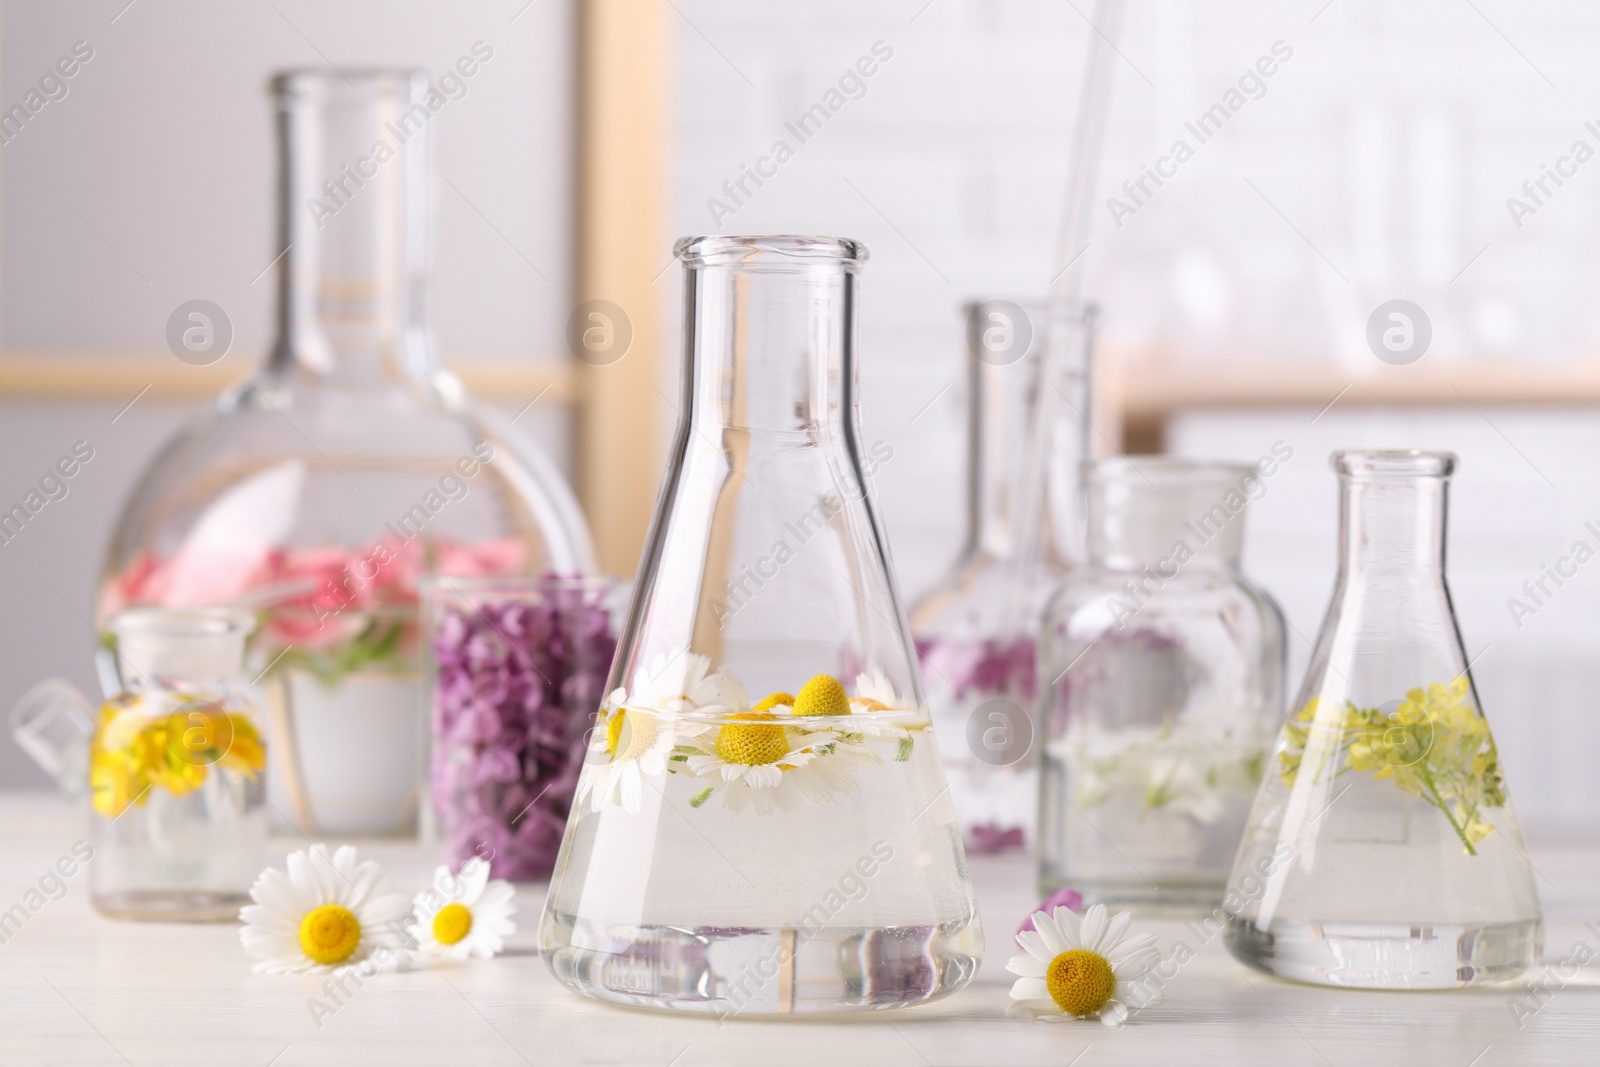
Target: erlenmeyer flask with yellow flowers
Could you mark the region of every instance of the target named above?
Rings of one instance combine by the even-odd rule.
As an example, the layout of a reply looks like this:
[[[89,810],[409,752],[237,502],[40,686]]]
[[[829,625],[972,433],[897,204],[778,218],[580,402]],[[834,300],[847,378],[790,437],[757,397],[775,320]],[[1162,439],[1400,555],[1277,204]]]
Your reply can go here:
[[[927,1001],[961,988],[977,971],[982,939],[955,813],[949,797],[883,532],[865,479],[893,450],[864,440],[859,428],[852,316],[865,249],[852,240],[810,237],[703,237],[680,240],[676,250],[686,269],[688,337],[680,422],[626,625],[594,729],[540,927],[539,948],[558,979],[583,994],[614,1003],[709,1013],[780,1014],[874,1009]]]
[[[241,677],[246,640],[256,624],[252,615],[228,609],[131,609],[111,619],[120,690],[96,710],[68,683],[50,680],[28,692],[12,712],[12,727],[19,745],[56,776],[69,796],[89,792],[90,834],[77,858],[88,864],[91,900],[98,911],[115,918],[162,921],[221,921],[235,919],[265,858],[267,806],[263,790],[266,753]]]
[[[1531,867],[1489,725],[1479,703],[1444,574],[1447,489],[1456,458],[1446,452],[1339,452],[1332,457],[1341,482],[1340,560],[1336,587],[1304,684],[1285,724],[1255,802],[1223,903],[1229,948],[1240,960],[1279,976],[1319,984],[1373,988],[1445,988],[1514,979],[1538,963],[1543,939],[1542,913]]]

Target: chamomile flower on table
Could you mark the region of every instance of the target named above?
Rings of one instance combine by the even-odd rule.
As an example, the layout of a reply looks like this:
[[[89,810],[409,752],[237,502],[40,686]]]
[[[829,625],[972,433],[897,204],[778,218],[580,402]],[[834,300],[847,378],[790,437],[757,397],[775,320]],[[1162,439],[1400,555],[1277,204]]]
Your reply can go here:
[[[241,909],[241,940],[246,953],[257,960],[252,969],[258,973],[300,974],[341,973],[361,965],[364,970],[400,969],[409,962],[396,934],[411,905],[404,895],[393,892],[374,861],[359,862],[355,848],[344,846],[330,854],[326,845],[317,844],[288,856],[286,872],[270,867],[259,876],[249,891],[254,903]]]
[[[1128,1018],[1130,1006],[1142,1008],[1156,1002],[1160,994],[1134,986],[1151,971],[1160,958],[1154,933],[1132,938],[1126,934],[1132,916],[1124,911],[1109,919],[1105,905],[1094,904],[1079,915],[1065,907],[1056,907],[1052,915],[1040,910],[1033,915],[1034,929],[1017,933],[1016,940],[1025,953],[1011,957],[1006,969],[1019,977],[1012,987],[1013,1010],[1047,1021],[1058,1021],[1070,1018],[1096,1018],[1106,1025],[1119,1026]]]
[[[424,961],[459,960],[493,957],[503,949],[505,940],[514,933],[514,890],[508,881],[489,878],[489,864],[478,856],[468,860],[453,877],[445,865],[437,868],[432,888],[416,896],[409,934],[417,943],[416,953]]]

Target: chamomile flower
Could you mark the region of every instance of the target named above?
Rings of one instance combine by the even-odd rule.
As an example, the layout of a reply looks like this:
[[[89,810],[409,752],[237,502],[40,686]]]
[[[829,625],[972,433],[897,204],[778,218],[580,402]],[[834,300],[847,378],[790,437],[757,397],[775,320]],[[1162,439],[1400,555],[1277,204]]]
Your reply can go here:
[[[259,973],[341,973],[359,966],[364,971],[401,968],[409,962],[394,933],[410,908],[404,895],[392,892],[375,861],[359,862],[354,848],[345,845],[330,855],[325,845],[317,844],[288,856],[287,873],[271,867],[261,873],[249,892],[255,903],[241,909],[241,940],[246,953],[258,961],[252,969]]]
[[[491,958],[503,949],[505,938],[515,933],[513,887],[503,879],[489,880],[489,864],[479,857],[472,857],[452,876],[448,867],[437,867],[433,888],[417,895],[414,903],[413,922],[408,931],[417,944],[416,954],[427,960],[463,960],[474,957]]]
[[[902,710],[913,707],[912,703],[900,695],[881,669],[857,675],[855,682],[855,695],[850,698],[851,712],[858,713],[869,711]]]
[[[854,771],[880,761],[862,746],[844,743],[834,730],[795,726],[795,717],[764,711],[729,714],[726,723],[692,738],[685,766],[691,775],[715,780],[691,802],[697,806],[718,790],[726,807],[735,814],[753,807],[759,815],[793,811],[808,803],[820,807],[858,791]]]
[[[849,699],[851,714],[848,725],[842,728],[861,735],[869,742],[893,742],[892,748],[882,750],[900,762],[910,757],[914,734],[925,730],[931,724],[926,712],[915,707],[914,701],[899,694],[882,670],[858,675],[855,681],[855,695]]]
[[[609,804],[619,805],[632,814],[641,810],[645,778],[665,775],[671,754],[685,725],[673,717],[637,708],[617,706],[603,710],[603,726],[595,730],[590,741],[588,755],[577,786],[576,803],[588,802],[592,811],[598,812]]]
[[[1125,936],[1132,915],[1123,912],[1108,920],[1105,905],[1095,903],[1080,916],[1066,907],[1057,907],[1052,915],[1040,910],[1033,915],[1034,930],[1018,932],[1016,940],[1025,953],[1011,957],[1006,968],[1019,977],[1011,991],[1013,1008],[1047,1021],[1059,1021],[1068,1017],[1097,1018],[1106,1025],[1119,1026],[1127,1019],[1130,1005],[1142,1008],[1158,1000],[1158,993],[1134,987],[1160,960],[1154,933],[1134,938]]]

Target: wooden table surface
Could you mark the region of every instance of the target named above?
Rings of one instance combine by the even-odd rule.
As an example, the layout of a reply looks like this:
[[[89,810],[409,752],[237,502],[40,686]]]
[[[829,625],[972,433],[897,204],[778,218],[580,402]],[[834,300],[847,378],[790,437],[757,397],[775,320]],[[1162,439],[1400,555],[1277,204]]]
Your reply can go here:
[[[1285,983],[1248,970],[1174,920],[1139,924],[1159,935],[1164,953],[1182,936],[1200,951],[1166,987],[1166,1000],[1117,1031],[1092,1022],[1049,1024],[1007,1018],[1009,933],[1033,902],[1031,867],[1020,859],[973,862],[990,948],[974,984],[941,1003],[873,1017],[821,1022],[718,1021],[604,1007],[567,992],[548,973],[532,945],[542,888],[519,891],[519,930],[508,953],[492,961],[371,979],[331,1017],[315,1020],[308,1005],[322,980],[252,975],[233,925],[197,926],[119,923],[92,912],[82,871],[0,948],[0,1067],[52,1064],[214,1065],[391,1064],[636,1064],[652,1067],[707,1065],[923,1065],[1298,1064],[1374,1067],[1387,1064],[1497,1067],[1508,1065],[1600,1064],[1600,963],[1590,963],[1541,996],[1543,1008],[1519,1021],[1512,1005],[1542,1003],[1517,987],[1429,993],[1337,991]],[[1547,912],[1546,965],[1553,968],[1583,942],[1600,959],[1600,833],[1534,833],[1529,842]],[[78,814],[53,798],[0,793],[0,911],[8,910],[84,832]],[[362,854],[379,860],[397,887],[426,884],[434,857],[412,842],[364,842]],[[304,843],[298,838],[274,838],[273,862]]]

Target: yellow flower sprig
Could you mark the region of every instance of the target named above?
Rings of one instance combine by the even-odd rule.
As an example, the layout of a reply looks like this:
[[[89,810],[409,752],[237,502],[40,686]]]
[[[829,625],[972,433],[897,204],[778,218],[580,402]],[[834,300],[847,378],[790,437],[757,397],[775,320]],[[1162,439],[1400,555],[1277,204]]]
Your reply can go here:
[[[150,713],[141,695],[118,697],[102,706],[98,727],[91,743],[90,787],[95,812],[114,819],[130,805],[143,806],[151,790],[162,789],[181,797],[203,786],[210,766],[222,766],[254,780],[265,768],[265,748],[258,732],[247,715],[229,712],[198,698],[178,696],[178,711]]]
[[[1318,721],[1319,698],[1312,698],[1286,726],[1278,756],[1281,781],[1292,787],[1298,775],[1313,732],[1329,730],[1338,732],[1322,750],[1329,754],[1322,768],[1336,776],[1350,770],[1390,781],[1402,791],[1441,810],[1470,856],[1478,854],[1475,846],[1495,829],[1482,816],[1483,809],[1503,807],[1506,799],[1495,744],[1486,720],[1468,700],[1470,688],[1465,676],[1449,682],[1411,690],[1391,714],[1376,708],[1362,709],[1347,701],[1342,720]]]

